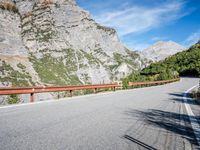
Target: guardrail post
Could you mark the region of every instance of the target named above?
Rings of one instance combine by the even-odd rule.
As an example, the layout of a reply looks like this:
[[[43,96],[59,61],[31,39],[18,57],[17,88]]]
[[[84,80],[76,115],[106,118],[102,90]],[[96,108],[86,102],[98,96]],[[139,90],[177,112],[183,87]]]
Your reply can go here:
[[[94,88],[94,92],[96,95],[97,92],[97,88]]]
[[[58,99],[60,99],[60,95],[58,91]]]
[[[116,91],[116,87],[114,85],[113,89],[114,93]]]
[[[34,93],[31,93],[30,96],[30,102],[33,103],[34,101]]]
[[[73,91],[71,89],[70,91],[70,97],[74,96],[73,95]]]

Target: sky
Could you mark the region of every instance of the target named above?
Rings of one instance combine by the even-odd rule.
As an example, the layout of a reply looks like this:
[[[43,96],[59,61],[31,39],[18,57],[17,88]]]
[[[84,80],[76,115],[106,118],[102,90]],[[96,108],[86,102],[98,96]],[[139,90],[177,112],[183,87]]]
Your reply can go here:
[[[77,4],[81,7],[90,12],[91,17],[97,22],[103,25],[116,29],[119,37],[122,42],[129,48],[136,50],[141,50],[153,44],[158,41],[173,41],[178,43],[186,47],[189,47],[195,43],[200,39],[200,0],[76,0]]]

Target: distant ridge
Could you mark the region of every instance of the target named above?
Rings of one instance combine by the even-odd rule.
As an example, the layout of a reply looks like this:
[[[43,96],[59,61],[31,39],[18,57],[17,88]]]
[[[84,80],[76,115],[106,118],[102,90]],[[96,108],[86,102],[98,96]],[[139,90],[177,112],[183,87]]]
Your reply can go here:
[[[142,51],[142,55],[147,58],[153,61],[153,62],[163,60],[169,56],[173,55],[186,49],[186,48],[179,44],[173,41],[159,41],[157,42],[151,46],[150,46]]]

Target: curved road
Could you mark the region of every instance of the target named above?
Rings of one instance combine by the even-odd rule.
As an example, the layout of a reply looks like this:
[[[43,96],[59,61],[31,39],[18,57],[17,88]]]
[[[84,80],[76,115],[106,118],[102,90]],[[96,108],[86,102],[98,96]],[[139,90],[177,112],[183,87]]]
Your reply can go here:
[[[39,103],[5,107],[0,108],[0,149],[3,150],[76,150],[142,150],[144,149],[151,150],[159,149],[180,150],[198,149],[198,144],[195,138],[183,101],[183,92],[197,84],[199,79],[195,78],[182,78],[180,82],[146,88],[123,91],[70,98],[58,101],[51,101]],[[195,104],[192,100],[186,102],[199,113],[199,106]]]

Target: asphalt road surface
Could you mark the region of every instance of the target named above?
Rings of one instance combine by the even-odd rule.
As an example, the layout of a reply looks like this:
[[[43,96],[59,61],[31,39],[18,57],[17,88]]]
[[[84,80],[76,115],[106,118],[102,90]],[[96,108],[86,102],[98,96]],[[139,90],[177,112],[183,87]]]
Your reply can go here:
[[[3,150],[138,150],[156,150],[169,150],[198,149],[198,143],[193,132],[183,101],[183,93],[190,88],[198,83],[200,79],[194,78],[182,78],[180,82],[164,85],[145,88],[122,91],[70,98],[58,101],[58,100],[39,103],[7,107],[0,108],[0,149]],[[191,105],[195,105],[195,111],[198,111],[199,106],[192,102],[187,101]]]

